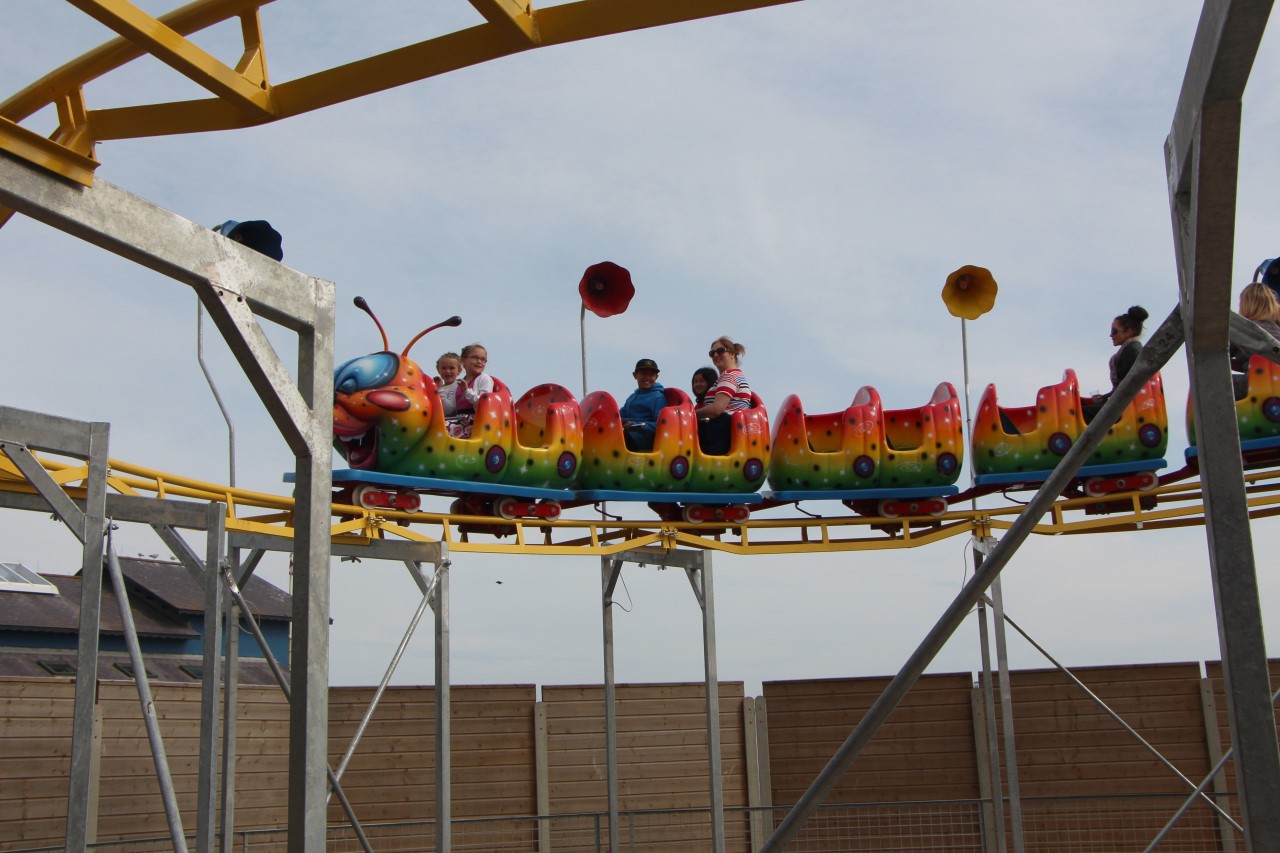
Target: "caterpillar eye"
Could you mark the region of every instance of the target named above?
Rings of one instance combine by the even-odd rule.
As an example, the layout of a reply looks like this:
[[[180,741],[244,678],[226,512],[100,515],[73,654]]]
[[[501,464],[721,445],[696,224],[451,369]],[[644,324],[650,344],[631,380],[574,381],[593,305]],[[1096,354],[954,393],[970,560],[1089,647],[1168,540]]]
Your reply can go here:
[[[400,357],[388,352],[382,352],[363,356],[346,362],[335,370],[334,385],[336,392],[349,395],[357,392],[381,387],[390,382],[398,373],[400,366]]]

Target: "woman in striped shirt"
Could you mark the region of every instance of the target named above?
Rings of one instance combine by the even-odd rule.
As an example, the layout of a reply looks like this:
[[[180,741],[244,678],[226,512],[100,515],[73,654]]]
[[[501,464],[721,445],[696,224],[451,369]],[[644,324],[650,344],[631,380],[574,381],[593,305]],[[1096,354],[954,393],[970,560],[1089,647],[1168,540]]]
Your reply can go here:
[[[725,335],[712,342],[709,354],[713,364],[720,374],[714,386],[707,391],[705,404],[697,408],[699,443],[703,454],[722,455],[729,453],[731,439],[731,416],[734,411],[750,409],[752,405],[752,392],[745,376],[739,367],[739,361],[746,351],[743,345],[736,343]]]

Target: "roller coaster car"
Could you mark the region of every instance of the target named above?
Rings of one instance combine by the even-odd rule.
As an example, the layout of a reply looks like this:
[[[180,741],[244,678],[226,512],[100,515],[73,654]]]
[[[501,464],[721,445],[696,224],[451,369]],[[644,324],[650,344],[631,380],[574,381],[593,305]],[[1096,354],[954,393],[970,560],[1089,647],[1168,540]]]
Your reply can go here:
[[[797,395],[788,396],[777,416],[773,436],[773,454],[768,484],[774,489],[769,498],[780,501],[835,497],[862,514],[889,517],[942,514],[947,508],[946,496],[955,493],[964,451],[963,429],[958,397],[952,384],[944,382],[936,387],[928,403],[913,409],[885,410],[878,391],[869,385],[859,389],[850,407],[841,412],[807,416]]]
[[[508,387],[495,377],[493,391],[482,395],[476,404],[471,438],[450,436],[434,382],[409,358],[385,352],[352,359],[335,372],[334,445],[351,470],[333,472],[338,501],[372,509],[418,510],[420,491],[461,496],[462,512],[508,517],[559,517],[559,506],[548,486],[557,484],[562,491],[571,479],[580,447],[577,406],[571,394],[558,386],[544,385],[529,391],[514,408]],[[558,472],[567,467],[568,478]]]
[[[972,439],[972,463],[977,485],[1030,486],[1045,480],[1086,428],[1076,373],[1068,368],[1061,383],[1040,389],[1034,406],[1015,408],[999,406],[995,384],[989,385],[980,401]],[[1142,388],[1079,472],[1085,494],[1095,497],[1121,491],[1150,490],[1158,483],[1155,472],[1166,464],[1162,457],[1168,443],[1168,425],[1162,381],[1157,373]]]
[[[756,492],[764,483],[769,470],[771,455],[771,440],[768,416],[763,401],[753,392],[749,409],[733,411],[730,421],[730,447],[727,455],[704,454],[697,441],[694,442],[693,470],[690,484],[692,491],[713,492]]]
[[[511,444],[511,453],[502,479],[503,483],[532,487],[568,489],[572,486],[583,451],[582,418],[578,403],[571,392],[557,384],[542,384],[526,392],[514,405],[515,431]]]
[[[646,500],[663,519],[710,522],[743,521],[749,513],[742,508],[761,499],[755,493],[766,472],[769,449],[767,416],[762,405],[732,414],[731,452],[721,457],[700,452],[694,404],[682,390],[669,388],[664,390],[667,404],[659,413],[652,452],[627,449],[617,401],[607,392],[591,392],[582,402],[583,448],[578,480],[580,498],[593,501],[625,499]]]
[[[1261,355],[1250,356],[1247,373],[1233,375],[1233,379],[1244,379],[1236,387],[1236,420],[1241,442],[1241,449],[1246,467],[1274,463],[1280,456],[1280,366]],[[1187,461],[1196,460],[1198,456],[1197,442],[1191,400],[1187,401],[1186,421],[1189,446],[1186,451]]]
[[[644,492],[688,491],[697,432],[693,406],[688,396],[678,389],[666,388],[664,392],[667,404],[659,413],[652,451],[633,451],[627,448],[618,404],[611,394],[601,391],[589,393],[582,402],[582,460],[577,479],[579,487],[588,490],[614,490]]]

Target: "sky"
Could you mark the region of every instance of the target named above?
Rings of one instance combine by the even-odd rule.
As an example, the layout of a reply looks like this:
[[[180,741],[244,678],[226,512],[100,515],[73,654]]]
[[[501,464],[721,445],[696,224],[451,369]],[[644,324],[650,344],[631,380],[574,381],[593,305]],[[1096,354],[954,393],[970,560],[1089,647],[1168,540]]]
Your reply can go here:
[[[630,269],[638,292],[625,315],[586,319],[589,387],[626,395],[635,359],[655,358],[665,384],[686,388],[710,341],[724,333],[747,345],[743,369],[772,412],[792,392],[814,413],[843,410],[861,385],[876,386],[889,409],[920,406],[941,380],[963,389],[960,327],[939,299],[946,274],[966,263],[989,267],[1001,287],[994,310],[967,327],[972,403],[994,382],[1005,405],[1026,405],[1072,367],[1088,392],[1107,388],[1110,319],[1139,303],[1159,322],[1176,305],[1177,287],[1163,153],[1201,7],[1186,0],[878,4],[809,1],[523,53],[255,129],[100,144],[98,177],[199,223],[266,218],[284,235],[285,264],[337,284],[337,361],[382,348],[375,326],[350,303],[362,294],[379,314],[397,351],[424,327],[459,313],[464,326],[434,332],[413,349],[422,362],[476,340],[488,347],[490,371],[518,393],[548,380],[581,390],[578,281],[587,265],[609,259]],[[2,404],[111,425],[111,457],[213,482],[228,482],[227,430],[196,362],[196,298],[188,288],[19,215],[0,230],[0,290],[4,296]],[[713,558],[719,675],[757,694],[765,681],[895,674],[960,589],[971,563],[967,543],[959,537],[911,551]],[[1011,561],[1002,578],[1006,612],[1067,667],[1219,658],[1204,531],[1185,530],[1031,539]],[[452,683],[598,684],[603,678],[598,558],[454,554],[452,568]],[[276,83],[482,22],[467,1],[350,3],[280,0],[262,8],[270,76]],[[700,612],[682,572],[627,566],[614,619],[618,682],[700,681],[703,675]],[[417,591],[400,563],[333,562],[331,683],[377,684],[416,606]],[[1280,44],[1271,24],[1244,99],[1234,283],[1238,292],[1261,259],[1279,255]],[[16,91],[113,34],[67,4],[8,0],[0,40],[0,97]],[[205,356],[236,427],[236,485],[280,494],[292,457],[212,326],[205,323]],[[0,512],[0,557],[52,574],[74,574],[81,559],[73,536],[40,513]],[[90,109],[203,96],[163,64],[143,59],[88,86]],[[1280,521],[1253,524],[1264,618],[1276,625],[1280,584],[1268,555],[1280,542]],[[1170,468],[1182,466],[1187,378],[1182,352],[1163,371],[1171,420]],[[979,671],[977,620],[971,615],[930,666],[932,672]],[[419,629],[393,683],[433,682],[431,617]],[[149,528],[125,525],[116,535],[120,554],[168,553]],[[195,40],[230,65],[241,52],[236,28],[220,27]],[[1008,657],[1015,669],[1051,665],[1014,635]],[[287,589],[287,563],[272,554],[259,572]],[[46,134],[56,123],[46,111],[23,125]],[[137,3],[157,15],[170,4]]]

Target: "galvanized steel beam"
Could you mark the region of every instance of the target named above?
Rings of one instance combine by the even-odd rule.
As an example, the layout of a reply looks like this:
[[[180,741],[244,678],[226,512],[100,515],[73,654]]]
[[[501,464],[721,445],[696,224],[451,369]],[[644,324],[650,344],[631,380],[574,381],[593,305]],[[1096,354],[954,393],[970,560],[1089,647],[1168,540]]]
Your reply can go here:
[[[1208,0],[1203,9],[1165,151],[1181,302],[1187,326],[1187,356],[1205,502],[1206,530],[1230,725],[1237,764],[1242,819],[1248,851],[1280,850],[1280,744],[1277,740],[1265,645],[1227,346],[1232,331],[1238,336],[1249,332],[1233,324],[1230,304],[1242,97],[1272,5],[1271,0]]]
[[[322,851],[326,844],[326,739],[314,735],[327,730],[331,457],[334,284],[296,272],[216,233],[99,180],[92,188],[73,185],[8,153],[0,151],[0,203],[195,288],[296,458],[295,575],[291,661],[289,842],[291,850]],[[276,322],[298,333],[296,386],[258,325],[260,319]]]

